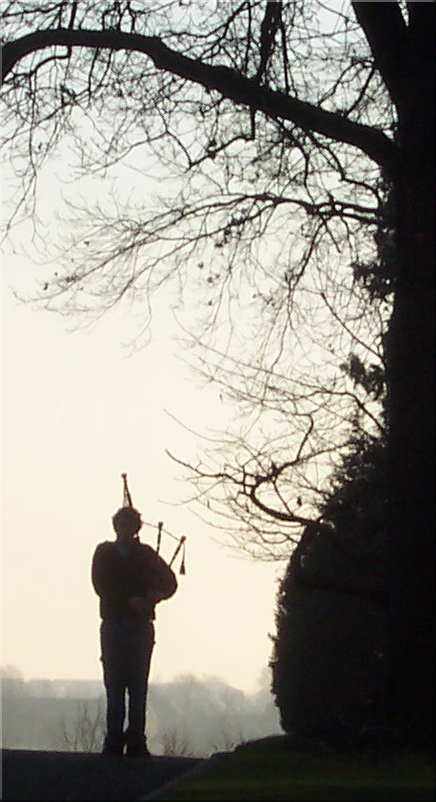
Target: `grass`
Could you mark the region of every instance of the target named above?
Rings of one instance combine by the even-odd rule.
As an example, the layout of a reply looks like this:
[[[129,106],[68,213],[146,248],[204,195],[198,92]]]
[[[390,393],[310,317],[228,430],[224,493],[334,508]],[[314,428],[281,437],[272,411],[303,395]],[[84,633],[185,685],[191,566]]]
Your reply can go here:
[[[279,736],[246,743],[231,753],[221,753],[213,757],[202,772],[160,793],[159,798],[165,800],[429,800],[434,798],[434,764],[426,757],[417,755],[374,757],[350,755],[337,752],[316,750],[306,745],[292,745],[286,736]]]

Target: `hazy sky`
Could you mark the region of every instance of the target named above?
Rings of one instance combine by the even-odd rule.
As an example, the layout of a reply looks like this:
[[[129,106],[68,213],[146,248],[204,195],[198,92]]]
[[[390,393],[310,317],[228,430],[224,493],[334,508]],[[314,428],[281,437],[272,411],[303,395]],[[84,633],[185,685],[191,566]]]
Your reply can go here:
[[[113,538],[111,516],[122,503],[121,472],[127,472],[133,500],[147,522],[162,520],[171,533],[187,535],[187,575],[180,577],[178,594],[158,607],[151,682],[166,681],[186,672],[200,677],[214,675],[243,690],[253,691],[270,658],[277,580],[284,566],[258,563],[237,557],[214,541],[215,532],[200,521],[185,505],[174,505],[189,495],[190,488],[181,481],[180,471],[165,454],[166,447],[182,457],[192,448],[192,436],[165,413],[165,409],[195,429],[213,427],[225,423],[226,413],[218,397],[218,389],[200,387],[175,356],[164,312],[157,316],[153,344],[131,355],[121,345],[132,333],[128,318],[116,313],[102,319],[91,332],[67,332],[65,318],[18,304],[9,290],[31,272],[31,265],[19,258],[3,258],[2,336],[2,523],[3,621],[2,664],[18,667],[26,678],[100,678],[98,601],[90,582],[90,562],[97,542]],[[164,536],[160,553],[169,560],[176,544]],[[143,528],[140,539],[156,545],[156,530]]]

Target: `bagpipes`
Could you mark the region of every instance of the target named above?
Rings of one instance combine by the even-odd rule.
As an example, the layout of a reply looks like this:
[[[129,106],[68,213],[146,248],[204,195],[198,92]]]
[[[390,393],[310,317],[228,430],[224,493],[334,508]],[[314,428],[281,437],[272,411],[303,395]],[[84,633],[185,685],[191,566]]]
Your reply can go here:
[[[174,552],[168,564],[171,568],[180,551],[182,550],[182,558],[179,570],[180,575],[186,575],[186,569],[185,561],[186,551],[186,536],[182,536],[179,538],[167,530],[163,529],[163,522],[159,521],[157,525],[157,535],[156,554],[159,555],[162,537],[162,532],[178,542]],[[123,507],[128,507],[133,508],[132,498],[127,483],[127,474],[123,473],[121,476],[123,480]],[[143,522],[146,526],[155,527],[152,523]]]

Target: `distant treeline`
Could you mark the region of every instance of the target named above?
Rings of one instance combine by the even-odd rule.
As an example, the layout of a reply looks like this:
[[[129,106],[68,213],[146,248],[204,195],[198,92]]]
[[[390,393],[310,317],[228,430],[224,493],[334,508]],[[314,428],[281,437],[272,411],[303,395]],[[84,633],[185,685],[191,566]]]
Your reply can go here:
[[[156,754],[195,756],[206,756],[216,751],[230,750],[243,741],[281,732],[278,713],[269,690],[265,688],[254,694],[247,695],[218,679],[200,680],[189,675],[168,683],[150,684],[147,714],[147,728],[150,750]],[[25,683],[17,673],[4,670],[2,684],[3,748],[13,748],[70,751],[100,751],[104,734],[105,706],[104,690],[101,682],[73,680],[67,681],[33,680]]]

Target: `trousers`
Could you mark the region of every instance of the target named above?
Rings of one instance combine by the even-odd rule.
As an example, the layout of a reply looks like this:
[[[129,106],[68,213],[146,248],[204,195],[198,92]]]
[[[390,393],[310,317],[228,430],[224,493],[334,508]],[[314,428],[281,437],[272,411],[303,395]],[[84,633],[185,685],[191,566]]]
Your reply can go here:
[[[107,731],[104,745],[110,749],[122,749],[125,743],[132,747],[146,746],[146,711],[147,695],[151,658],[155,640],[153,622],[149,621],[138,624],[127,621],[111,620],[103,620],[100,629],[101,657],[106,695],[106,719]],[[128,728],[124,731],[126,714],[126,695],[129,699],[127,712]]]

